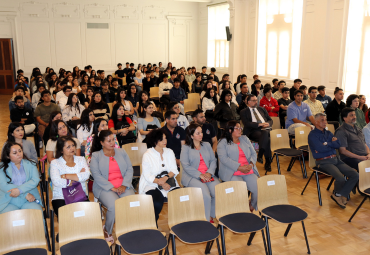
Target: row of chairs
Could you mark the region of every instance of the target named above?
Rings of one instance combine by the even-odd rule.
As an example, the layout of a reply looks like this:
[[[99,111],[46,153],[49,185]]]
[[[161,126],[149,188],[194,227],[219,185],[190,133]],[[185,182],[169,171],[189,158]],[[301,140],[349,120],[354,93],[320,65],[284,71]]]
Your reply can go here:
[[[256,232],[261,231],[266,255],[272,253],[268,219],[272,219],[288,226],[284,236],[287,236],[293,223],[301,221],[308,251],[310,253],[307,237],[303,221],[307,218],[307,213],[295,206],[289,205],[285,177],[281,175],[271,175],[258,178],[258,205],[261,218],[254,214],[249,212],[248,193],[246,182],[234,181],[221,183],[216,186],[216,217],[219,223],[217,227],[206,220],[202,192],[200,188],[185,188],[172,191],[168,194],[168,223],[170,230],[167,242],[166,233],[158,231],[156,225],[152,198],[148,195],[132,195],[118,199],[115,203],[116,217],[115,221],[116,243],[116,253],[121,254],[121,249],[130,254],[144,254],[154,252],[169,254],[168,244],[172,243],[172,253],[176,255],[176,238],[186,244],[193,244],[206,243],[205,254],[210,253],[215,240],[218,248],[218,254],[226,255],[225,236],[224,232],[225,228],[236,234],[250,234],[247,245],[251,245]],[[103,234],[99,203],[89,202],[80,202],[61,207],[59,211],[59,254],[109,254],[113,252],[110,243],[106,242]],[[0,255],[21,250],[26,254],[47,254],[47,245],[45,241],[42,216],[40,210],[20,210],[0,215],[0,224],[3,228],[0,234]],[[53,210],[51,220],[52,254],[55,254],[55,248]],[[267,245],[265,238],[264,230],[266,230]],[[221,237],[221,248],[219,242],[219,237]],[[37,251],[41,253],[31,253]]]

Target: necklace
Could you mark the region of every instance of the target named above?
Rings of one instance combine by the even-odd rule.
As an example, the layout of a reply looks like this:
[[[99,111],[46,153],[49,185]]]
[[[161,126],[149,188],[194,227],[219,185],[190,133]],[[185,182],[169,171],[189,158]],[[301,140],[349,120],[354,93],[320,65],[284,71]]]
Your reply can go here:
[[[116,160],[114,159],[114,155],[110,155],[104,154],[105,156],[109,157],[111,161],[112,161]],[[114,154],[114,150],[113,153],[110,154]]]

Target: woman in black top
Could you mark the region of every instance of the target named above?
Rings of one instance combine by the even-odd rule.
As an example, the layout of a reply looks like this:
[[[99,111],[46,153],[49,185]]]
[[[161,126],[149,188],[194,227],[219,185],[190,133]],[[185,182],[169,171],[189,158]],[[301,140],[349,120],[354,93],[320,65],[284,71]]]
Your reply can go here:
[[[214,113],[215,119],[219,121],[220,122],[220,126],[221,128],[225,128],[227,122],[231,120],[239,120],[240,118],[239,114],[237,112],[237,105],[232,102],[231,101],[232,97],[232,93],[229,89],[224,89],[222,92],[220,99],[220,103],[215,106]]]
[[[136,85],[134,84],[130,85],[129,86],[127,92],[127,94],[126,99],[130,101],[132,104],[134,108],[135,106],[136,111],[137,111],[136,107],[139,100],[138,94],[136,89]]]
[[[116,103],[118,104],[115,104],[112,110],[112,116],[108,123],[109,130],[114,134],[116,134],[117,141],[118,141],[120,146],[121,146],[128,143],[135,143],[136,141],[136,137],[133,133],[132,131],[134,131],[135,127],[133,123],[129,117],[125,115],[125,113],[124,106],[120,103]]]
[[[89,105],[89,108],[93,111],[96,118],[100,118],[109,119],[110,111],[108,104],[103,101],[102,98],[102,93],[98,91],[97,91],[95,92],[94,93],[92,99]]]
[[[199,75],[197,75],[195,80],[193,81],[192,88],[192,93],[198,93],[200,94],[202,92],[203,84],[200,73]]]
[[[179,75],[180,83],[180,87],[184,89],[186,96],[189,92],[190,94],[189,85],[186,81],[185,78],[186,77],[182,74]]]

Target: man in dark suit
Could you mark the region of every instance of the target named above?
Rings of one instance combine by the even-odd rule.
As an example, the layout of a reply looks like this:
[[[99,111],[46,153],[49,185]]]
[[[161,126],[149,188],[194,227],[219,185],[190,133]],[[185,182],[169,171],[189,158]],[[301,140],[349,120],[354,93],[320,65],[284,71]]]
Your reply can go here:
[[[241,119],[244,126],[243,135],[246,135],[249,139],[253,141],[258,142],[259,146],[259,151],[257,159],[258,162],[263,163],[262,155],[266,156],[265,157],[265,164],[264,166],[266,171],[271,171],[271,159],[270,136],[270,132],[273,122],[271,118],[268,114],[265,108],[257,106],[257,97],[254,95],[249,95],[247,98],[247,108],[243,109],[240,113]]]

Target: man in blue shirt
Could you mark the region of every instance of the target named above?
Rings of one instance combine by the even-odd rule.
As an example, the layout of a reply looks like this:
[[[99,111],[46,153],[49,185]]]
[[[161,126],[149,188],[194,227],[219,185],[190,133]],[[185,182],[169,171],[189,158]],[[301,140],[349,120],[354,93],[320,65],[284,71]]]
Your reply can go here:
[[[322,86],[318,86],[318,93],[319,93],[316,98],[318,100],[321,102],[325,110],[327,106],[332,100],[331,97],[326,95],[325,86],[321,85]]]
[[[315,116],[315,129],[310,132],[308,136],[308,142],[313,156],[316,160],[316,165],[319,170],[329,174],[335,178],[334,189],[333,193],[331,197],[341,208],[345,208],[347,203],[347,198],[351,190],[354,188],[358,181],[359,176],[356,170],[350,167],[338,158],[336,154],[336,149],[339,149],[341,145],[340,141],[335,137],[333,135],[330,131],[326,130],[327,123],[326,114],[322,113],[317,113]],[[349,179],[347,180],[343,177],[345,176]]]
[[[294,98],[295,100],[291,103],[289,105],[287,109],[287,117],[285,125],[285,128],[288,129],[288,133],[290,134],[294,134],[295,132],[295,128],[303,126],[307,126],[311,127],[311,129],[315,128],[307,122],[307,118],[314,125],[315,123],[314,118],[312,115],[310,108],[306,103],[302,102],[303,100],[303,91],[297,89],[294,93]]]
[[[249,94],[248,87],[247,83],[241,83],[240,86],[240,90],[241,92],[236,96],[236,100],[239,105],[241,104],[243,95],[247,95]]]
[[[175,78],[174,81],[174,85],[170,90],[170,101],[177,102],[179,103],[180,109],[182,114],[184,114],[184,100],[186,99],[186,95],[184,89],[180,87],[180,80],[177,78]]]

